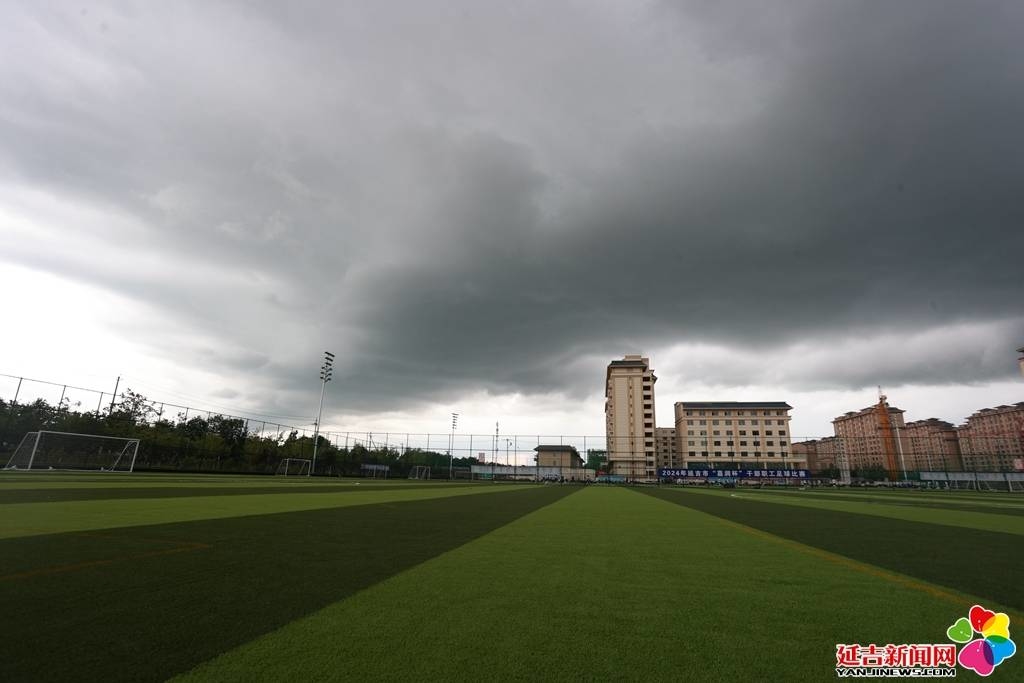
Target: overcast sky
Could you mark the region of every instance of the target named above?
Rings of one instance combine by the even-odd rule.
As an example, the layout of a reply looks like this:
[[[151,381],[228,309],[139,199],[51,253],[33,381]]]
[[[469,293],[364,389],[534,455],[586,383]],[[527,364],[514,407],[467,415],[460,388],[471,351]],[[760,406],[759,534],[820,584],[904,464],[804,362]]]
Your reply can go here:
[[[115,379],[154,398],[312,421],[319,395],[318,369],[324,349],[337,353],[336,377],[328,388],[324,425],[335,430],[446,431],[452,409],[463,414],[459,430],[529,434],[603,434],[603,368],[626,353],[648,354],[659,377],[657,422],[670,427],[674,400],[787,400],[794,406],[794,433],[828,435],[832,416],[873,403],[879,384],[911,420],[935,416],[958,422],[978,408],[1024,399],[1015,353],[1024,336],[1024,2],[887,2],[400,2],[0,3],[0,291],[4,301],[0,372],[111,389]],[[14,383],[0,377],[0,397],[11,398]]]

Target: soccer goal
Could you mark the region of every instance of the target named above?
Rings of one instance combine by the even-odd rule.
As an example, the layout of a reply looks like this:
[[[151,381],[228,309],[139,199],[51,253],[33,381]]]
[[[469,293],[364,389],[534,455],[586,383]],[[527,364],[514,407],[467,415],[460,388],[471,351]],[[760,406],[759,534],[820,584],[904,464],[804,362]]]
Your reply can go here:
[[[276,474],[286,476],[307,476],[310,472],[311,460],[307,459],[285,458],[279,462]]]
[[[133,472],[139,445],[138,439],[81,434],[43,430],[26,433],[4,468],[11,470],[93,470],[123,472]]]
[[[430,479],[430,466],[416,465],[411,470],[408,479]]]

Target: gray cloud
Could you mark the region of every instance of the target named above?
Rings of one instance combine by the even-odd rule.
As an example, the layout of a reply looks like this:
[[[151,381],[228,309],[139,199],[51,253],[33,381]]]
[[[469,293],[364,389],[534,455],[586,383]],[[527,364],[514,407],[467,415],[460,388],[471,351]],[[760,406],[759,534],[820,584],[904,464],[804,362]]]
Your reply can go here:
[[[467,390],[593,392],[607,358],[635,349],[706,343],[731,354],[751,347],[782,354],[802,343],[815,359],[770,378],[784,386],[866,386],[878,380],[877,363],[836,363],[842,345],[859,342],[884,355],[886,346],[960,325],[961,333],[939,353],[890,353],[886,382],[931,383],[996,379],[1013,371],[990,352],[1024,340],[1020,315],[1024,158],[1024,80],[1018,34],[1024,18],[1020,2],[788,3],[765,13],[739,3],[641,3],[605,8],[528,3],[500,9],[475,3],[245,4],[4,9],[0,40],[0,200],[39,221],[96,246],[96,251],[39,249],[29,239],[4,250],[7,259],[131,295],[161,311],[181,336],[164,353],[225,374],[248,370],[284,393],[307,386],[311,362],[324,347],[339,351],[338,378],[350,389],[348,410],[372,410],[456,395]],[[728,363],[700,362],[708,384],[743,380]],[[103,251],[142,256],[146,267],[111,267]],[[60,212],[18,199],[27,188],[49,196]],[[75,221],[75,206],[92,217]]]

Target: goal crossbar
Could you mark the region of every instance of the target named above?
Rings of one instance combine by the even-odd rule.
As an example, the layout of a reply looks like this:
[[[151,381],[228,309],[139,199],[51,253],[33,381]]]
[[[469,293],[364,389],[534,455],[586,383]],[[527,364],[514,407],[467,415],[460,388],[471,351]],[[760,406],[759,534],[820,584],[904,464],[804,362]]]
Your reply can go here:
[[[31,470],[36,460],[40,445],[46,435],[52,435],[58,437],[71,437],[82,439],[119,442],[124,444],[109,467],[100,467],[104,471],[115,471],[125,460],[125,468],[117,471],[133,472],[140,441],[136,439],[123,437],[55,431],[51,430],[37,430],[26,434],[5,465],[4,469],[18,469],[18,465],[14,461],[28,449],[28,460],[25,469]]]

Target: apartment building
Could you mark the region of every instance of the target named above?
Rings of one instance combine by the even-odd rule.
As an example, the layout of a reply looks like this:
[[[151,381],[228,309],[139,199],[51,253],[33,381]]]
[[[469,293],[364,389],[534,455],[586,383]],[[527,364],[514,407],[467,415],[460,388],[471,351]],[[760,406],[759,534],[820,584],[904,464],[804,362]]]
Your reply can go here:
[[[837,467],[837,459],[838,443],[836,437],[822,437],[824,438],[792,443],[791,448],[794,459],[805,459],[807,463],[807,469],[814,473]]]
[[[657,379],[650,365],[649,359],[640,355],[627,355],[621,360],[612,361],[607,367],[605,393],[606,434],[609,473],[633,479],[652,479],[657,477],[654,386]]]
[[[675,403],[675,418],[680,468],[712,468],[807,469],[807,461],[804,455],[794,455],[790,447],[790,405],[784,402],[699,402],[685,401]]]
[[[676,430],[674,427],[669,428],[655,427],[656,453],[656,468],[674,468],[682,465],[677,465],[677,462],[681,462],[679,455],[678,442]]]
[[[1012,471],[1024,466],[1024,401],[1011,405],[1004,405],[980,410],[968,417],[965,424],[957,428],[964,469],[968,471]]]
[[[906,422],[901,434],[904,451],[904,457],[907,469],[913,471],[959,471],[963,469],[957,431],[956,427],[951,423],[935,418]]]
[[[838,439],[837,462],[841,470],[844,458],[851,471],[880,468],[889,472],[891,478],[896,478],[898,472],[904,468],[900,458],[902,453],[905,462],[905,450],[900,434],[905,427],[903,415],[905,411],[888,405],[883,395],[878,404],[856,411],[851,411],[832,420],[835,435]]]

